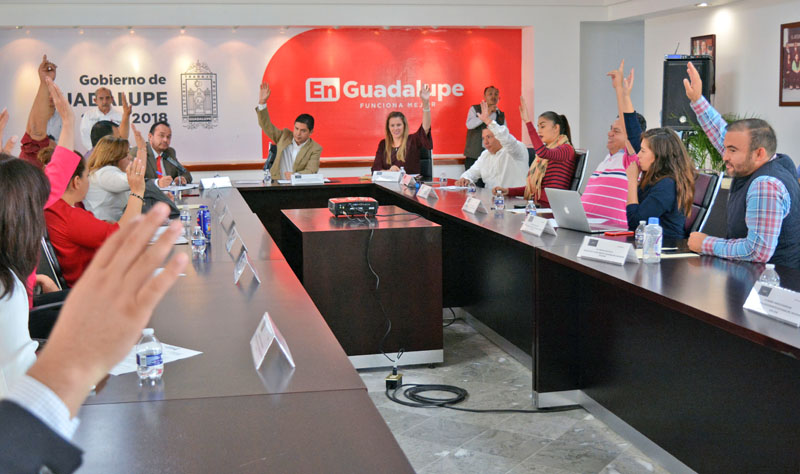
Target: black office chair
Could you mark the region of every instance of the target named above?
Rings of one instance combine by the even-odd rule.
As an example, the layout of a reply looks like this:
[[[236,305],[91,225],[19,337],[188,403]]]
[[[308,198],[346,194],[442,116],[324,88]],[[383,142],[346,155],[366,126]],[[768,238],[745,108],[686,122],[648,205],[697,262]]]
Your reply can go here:
[[[580,191],[580,189],[583,183],[588,160],[589,152],[588,150],[580,149],[575,149],[576,159],[576,165],[572,181],[570,186],[570,190]]]
[[[531,166],[536,157],[536,154],[534,149],[529,147],[527,148],[528,154],[528,163],[529,167]]]
[[[685,232],[689,233],[697,231],[702,231],[705,225],[722,183],[722,172],[715,174],[698,173],[695,180],[695,189],[691,212],[687,218],[685,224]]]
[[[38,273],[46,275],[52,279],[58,287],[59,291],[41,294],[33,296],[33,306],[29,312],[29,332],[32,338],[39,339],[47,339],[58,317],[69,290],[56,257],[54,249],[46,233],[41,240],[41,248],[39,264],[37,268]]]
[[[422,177],[423,181],[431,181],[433,178],[433,172],[432,151],[425,148],[420,149],[420,173]]]

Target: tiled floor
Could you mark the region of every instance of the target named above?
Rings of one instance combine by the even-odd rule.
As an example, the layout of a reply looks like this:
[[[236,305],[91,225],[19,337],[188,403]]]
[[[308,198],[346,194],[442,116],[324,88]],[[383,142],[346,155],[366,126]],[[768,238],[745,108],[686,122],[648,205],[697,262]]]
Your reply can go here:
[[[614,474],[666,472],[585,410],[537,414],[471,413],[439,408],[411,408],[389,401],[384,394],[386,369],[360,370],[371,397],[415,469],[418,473],[526,473],[549,474],[593,473]],[[401,368],[405,383],[456,385],[469,391],[469,399],[458,406],[470,408],[532,408],[530,396],[531,372],[465,323],[457,321],[444,330],[445,363],[433,369],[423,367]]]

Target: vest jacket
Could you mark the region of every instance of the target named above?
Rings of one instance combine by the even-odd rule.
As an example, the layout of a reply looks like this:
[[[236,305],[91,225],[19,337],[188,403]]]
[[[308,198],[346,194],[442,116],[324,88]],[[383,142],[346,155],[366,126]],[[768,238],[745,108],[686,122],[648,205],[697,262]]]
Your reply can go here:
[[[482,140],[482,132],[487,126],[482,122],[480,126],[473,129],[468,129],[467,134],[464,155],[469,158],[478,158],[483,151]],[[504,114],[500,109],[496,109],[496,122],[500,125],[505,125],[505,120]],[[479,115],[481,110],[481,109],[479,104],[471,106]]]
[[[731,185],[727,209],[727,239],[733,239],[746,238],[748,231],[745,221],[747,191],[754,180],[761,176],[767,176],[779,179],[787,189],[791,200],[790,213],[783,219],[776,249],[769,263],[783,265],[800,269],[800,187],[797,180],[797,175],[791,158],[786,155],[778,154],[776,158],[764,164],[749,176],[734,178]]]

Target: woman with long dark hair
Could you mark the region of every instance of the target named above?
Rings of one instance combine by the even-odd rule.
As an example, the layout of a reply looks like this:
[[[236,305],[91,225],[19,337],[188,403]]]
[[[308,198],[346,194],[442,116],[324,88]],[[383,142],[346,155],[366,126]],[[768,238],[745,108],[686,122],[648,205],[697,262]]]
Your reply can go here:
[[[538,118],[536,126],[529,120],[526,102],[522,96],[520,102],[520,110],[521,118],[528,130],[536,156],[529,169],[525,187],[508,188],[494,187],[493,193],[500,191],[511,196],[523,196],[527,200],[534,200],[543,207],[551,207],[544,188],[568,189],[574,175],[576,163],[575,151],[571,141],[571,130],[567,119],[564,115],[551,111],[544,112]]]
[[[640,221],[648,221],[650,217],[657,217],[662,228],[664,237],[682,239],[687,237],[684,227],[686,219],[690,214],[694,195],[695,172],[693,163],[683,143],[675,132],[668,128],[654,128],[641,134],[641,149],[637,150],[638,161],[632,162],[626,170],[628,181],[628,190],[626,212],[629,230],[633,230],[638,226]],[[625,118],[624,122],[628,139],[632,143],[637,143],[640,131],[630,96],[634,78],[633,69],[626,79],[623,73],[624,61],[618,69],[609,73],[617,95],[620,116]]]
[[[410,135],[407,119],[403,113],[396,111],[391,112],[387,117],[385,125],[385,138],[379,143],[372,169],[374,171],[384,170],[399,171],[401,167],[409,174],[417,174],[421,172],[420,159],[421,148],[432,150],[430,100],[430,86],[425,84],[419,94],[422,103],[423,117],[422,123],[416,132]]]
[[[50,191],[50,185],[43,171],[28,162],[4,153],[0,157],[0,254],[0,395],[6,393],[9,384],[24,373],[36,359],[35,352],[38,345],[30,337],[28,326],[28,314],[29,306],[26,288],[23,282],[34,272],[39,258],[40,240],[44,233],[45,226],[43,210]]]

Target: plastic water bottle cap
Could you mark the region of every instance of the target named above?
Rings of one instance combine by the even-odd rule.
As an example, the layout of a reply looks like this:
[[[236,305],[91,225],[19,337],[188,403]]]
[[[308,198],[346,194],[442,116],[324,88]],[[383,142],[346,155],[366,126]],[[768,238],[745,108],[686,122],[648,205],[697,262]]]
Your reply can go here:
[[[775,265],[773,264],[767,263],[766,265],[766,269],[769,270],[770,270],[774,269]]]
[[[640,219],[639,224],[642,225],[646,224],[646,221],[642,220],[641,221]]]
[[[659,218],[655,217],[650,217],[648,221],[648,225],[653,225],[651,224],[659,225]]]
[[[152,328],[146,328],[142,330],[142,335],[145,336],[152,336],[154,333],[154,329]]]

